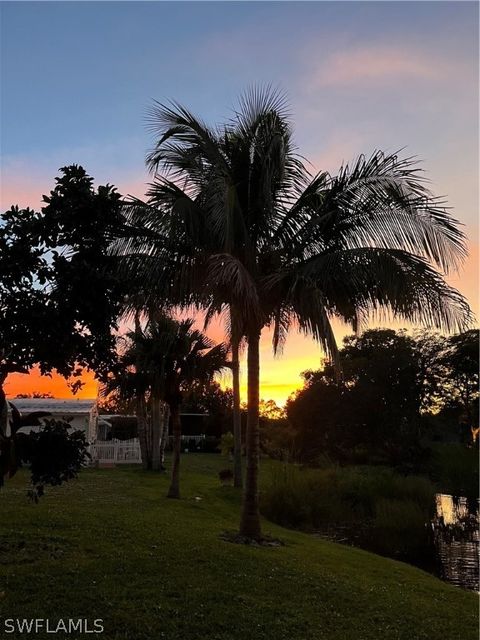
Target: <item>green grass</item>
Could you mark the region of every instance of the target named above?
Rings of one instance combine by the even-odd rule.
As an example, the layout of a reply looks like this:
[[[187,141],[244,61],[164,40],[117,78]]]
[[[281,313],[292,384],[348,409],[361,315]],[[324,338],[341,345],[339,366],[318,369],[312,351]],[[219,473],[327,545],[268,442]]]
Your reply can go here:
[[[352,548],[331,543],[264,522],[265,533],[282,539],[287,546],[274,548],[252,548],[219,540],[220,532],[238,527],[239,496],[233,488],[220,486],[216,472],[226,464],[220,456],[198,455],[183,456],[183,500],[174,501],[164,498],[169,478],[131,468],[84,471],[78,480],[49,491],[37,506],[25,498],[26,476],[22,474],[7,483],[0,493],[0,623],[6,618],[102,618],[106,632],[93,638],[143,640],[301,640],[432,639],[467,640],[476,638],[476,598],[410,566]],[[40,633],[34,637],[40,639],[59,637]]]

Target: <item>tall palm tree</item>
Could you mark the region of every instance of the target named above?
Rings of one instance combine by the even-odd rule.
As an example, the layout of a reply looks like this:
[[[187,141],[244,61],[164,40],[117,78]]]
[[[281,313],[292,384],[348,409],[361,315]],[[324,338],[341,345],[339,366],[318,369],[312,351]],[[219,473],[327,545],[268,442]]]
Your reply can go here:
[[[415,160],[376,152],[368,159],[362,156],[351,166],[346,164],[335,176],[322,172],[312,176],[294,148],[289,114],[283,97],[268,88],[247,91],[231,121],[218,130],[210,127],[179,104],[155,104],[150,118],[157,142],[146,160],[155,177],[146,203],[132,201],[129,212],[130,232],[117,248],[124,256],[122,267],[139,278],[150,302],[166,300],[182,306],[195,305],[213,314],[230,306],[239,314],[241,331],[247,342],[248,383],[247,464],[240,533],[256,539],[261,535],[258,505],[259,413],[259,342],[263,327],[273,326],[274,350],[280,349],[293,323],[320,342],[328,356],[338,365],[338,353],[330,321],[335,316],[356,327],[373,316],[386,313],[410,322],[454,330],[462,328],[470,322],[470,311],[464,297],[446,284],[443,274],[456,267],[466,253],[464,235],[441,201],[430,193]]]
[[[140,389],[141,380],[146,378],[141,373],[143,368],[142,353],[138,346],[141,340],[142,332],[140,313],[138,310],[135,314],[135,324],[133,344],[137,346],[135,350],[135,370],[137,375],[135,377],[135,385],[127,384],[123,392],[129,393],[132,389],[132,385],[135,398],[135,409],[137,420],[137,427],[140,445],[143,469],[147,470],[152,469],[152,448],[153,440],[151,432],[148,428],[147,417],[147,410],[145,394],[147,390],[143,384]],[[128,372],[122,371],[123,377],[128,376]],[[120,391],[122,391],[122,385],[120,385]]]
[[[230,307],[231,347],[232,392],[233,390],[233,422],[234,444],[234,458],[233,481],[234,487],[238,488],[242,488],[243,484],[242,475],[242,437],[241,414],[240,377],[240,347],[243,333],[236,314],[231,305]]]

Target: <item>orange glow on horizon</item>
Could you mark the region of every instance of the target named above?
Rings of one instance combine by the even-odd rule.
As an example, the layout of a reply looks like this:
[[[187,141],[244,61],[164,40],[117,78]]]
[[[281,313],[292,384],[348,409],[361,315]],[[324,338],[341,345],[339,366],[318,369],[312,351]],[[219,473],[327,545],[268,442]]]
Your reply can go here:
[[[260,394],[262,399],[267,400],[272,399],[281,407],[292,393],[304,385],[300,373],[308,369],[318,369],[322,366],[323,355],[319,346],[311,339],[292,331],[281,355],[274,357],[272,351],[271,331],[265,330],[262,335],[261,345]],[[92,371],[84,373],[80,379],[86,384],[74,397],[64,378],[54,373],[49,377],[40,375],[38,368],[33,368],[30,374],[10,374],[5,384],[5,391],[9,399],[13,399],[16,395],[37,392],[49,393],[58,398],[96,398],[99,386]],[[449,283],[460,290],[468,299],[477,321],[480,319],[478,286],[479,244],[475,241],[469,241],[469,255],[461,273],[447,277]],[[226,340],[224,319],[216,318],[210,325],[206,333],[217,343]],[[413,328],[406,323],[386,320],[382,321],[377,320],[370,323],[369,327]],[[333,326],[339,347],[344,336],[352,333],[350,329],[335,320]],[[241,392],[243,402],[247,399],[247,388],[245,353],[241,363]],[[180,313],[181,317],[196,317],[196,328],[203,330],[203,316],[190,310]],[[218,379],[223,388],[231,385],[230,373],[226,372]],[[128,328],[123,322],[120,329],[122,333]]]
[[[98,384],[94,377],[93,372],[86,372],[82,374],[81,380],[85,385],[74,396],[67,385],[68,381],[56,373],[52,373],[51,376],[42,376],[39,371],[38,367],[34,367],[29,374],[14,373],[9,375],[4,386],[8,399],[13,399],[19,394],[31,394],[35,392],[44,393],[50,393],[56,398],[64,399],[65,398],[96,398],[98,393]]]

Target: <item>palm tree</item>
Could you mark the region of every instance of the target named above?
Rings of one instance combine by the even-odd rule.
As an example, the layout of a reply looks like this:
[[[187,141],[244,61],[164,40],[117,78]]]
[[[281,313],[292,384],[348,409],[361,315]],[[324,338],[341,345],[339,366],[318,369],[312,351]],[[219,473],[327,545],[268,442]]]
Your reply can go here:
[[[258,505],[259,413],[259,342],[263,327],[273,326],[274,350],[280,349],[292,324],[318,340],[331,360],[338,365],[338,353],[330,320],[335,316],[356,327],[375,315],[388,314],[412,322],[450,330],[462,329],[470,320],[470,310],[464,298],[446,284],[443,276],[465,257],[465,237],[443,203],[430,193],[414,159],[376,153],[341,168],[336,177],[324,172],[312,176],[293,146],[290,118],[283,96],[267,88],[247,91],[233,119],[221,128],[212,129],[179,104],[155,104],[150,116],[157,143],[146,160],[155,177],[148,193],[148,203],[132,202],[129,209],[130,236],[117,247],[124,256],[123,268],[139,277],[151,302],[166,300],[182,306],[194,305],[208,310],[210,315],[231,306],[240,317],[239,325],[248,345],[248,378],[247,467],[240,528],[241,535],[255,539],[261,536]]]
[[[173,498],[180,498],[180,474],[181,431],[180,408],[184,392],[189,390],[192,386],[200,387],[211,382],[215,374],[220,372],[226,365],[226,347],[222,344],[216,345],[201,332],[193,328],[194,320],[190,319],[177,321],[167,316],[162,316],[147,324],[146,337],[150,344],[150,358],[155,373],[154,382],[158,395],[162,397],[170,408],[173,436],[173,453],[171,483],[167,496]]]
[[[204,209],[172,181],[157,180],[148,193],[149,199],[147,203],[134,198],[124,206],[130,222],[113,247],[113,251],[123,257],[118,264],[121,276],[129,281],[132,294],[126,301],[124,311],[127,315],[143,308],[148,315],[155,309],[196,306],[206,309],[205,330],[212,317],[224,310],[229,309],[226,331],[229,336],[233,390],[234,468],[234,486],[242,487],[240,383],[239,357],[244,331],[241,309],[236,309],[234,297],[230,295],[228,285],[220,287],[218,283],[205,288],[205,271],[215,267],[215,255],[221,257],[225,244],[209,231],[209,223]],[[166,210],[175,214],[162,215]]]
[[[114,390],[119,391],[126,398],[137,398],[137,402],[146,403],[145,396],[149,397],[151,420],[153,427],[147,452],[151,459],[150,469],[157,470],[162,463],[162,456],[168,435],[167,419],[170,413],[173,431],[173,449],[172,478],[168,497],[179,498],[179,480],[181,437],[180,407],[184,394],[194,386],[199,389],[211,382],[214,376],[227,366],[226,359],[226,347],[222,344],[215,345],[210,339],[201,332],[193,328],[194,320],[190,319],[178,321],[162,312],[150,318],[142,330],[137,319],[135,329],[126,335],[127,344],[120,360],[121,372],[111,378],[105,389],[106,394]],[[163,406],[168,406],[168,413],[164,411]],[[135,365],[135,372],[130,368]]]
[[[141,453],[142,465],[145,470],[153,470],[153,452],[155,437],[159,435],[152,421],[151,403],[152,399],[152,376],[148,351],[145,347],[144,333],[139,320],[139,314],[135,315],[135,329],[118,338],[118,346],[120,353],[117,364],[106,383],[102,386],[101,393],[105,397],[113,393],[118,395],[120,399],[134,402]]]
[[[237,321],[237,317],[231,305],[230,308],[231,348],[232,392],[233,390],[233,423],[234,445],[234,458],[233,481],[234,487],[238,488],[242,488],[243,484],[242,475],[242,440],[240,382],[240,346],[242,338],[242,330]]]

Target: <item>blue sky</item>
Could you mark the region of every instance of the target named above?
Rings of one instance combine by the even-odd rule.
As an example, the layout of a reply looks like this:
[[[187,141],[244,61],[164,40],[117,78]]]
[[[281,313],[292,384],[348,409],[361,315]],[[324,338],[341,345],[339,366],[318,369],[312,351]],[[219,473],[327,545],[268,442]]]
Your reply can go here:
[[[143,119],[151,98],[177,98],[212,122],[229,115],[229,109],[243,88],[253,82],[270,82],[282,86],[289,94],[297,121],[298,144],[307,156],[316,159],[338,143],[346,148],[333,165],[363,149],[404,147],[427,160],[429,170],[447,140],[471,136],[475,103],[465,104],[474,97],[477,6],[472,3],[360,2],[290,3],[22,2],[2,4],[2,149],[6,163],[34,160],[39,169],[56,170],[59,162],[88,161],[87,169],[100,178],[115,178],[116,170],[140,177],[145,148],[150,144]],[[366,65],[379,64],[388,53],[387,68],[369,79],[330,77],[342,63],[347,66],[363,55]],[[461,150],[471,158],[474,145]],[[454,82],[459,72],[465,82]],[[457,94],[465,109],[458,109]]]
[[[228,117],[239,93],[251,83],[270,82],[283,88],[290,98],[299,149],[318,169],[337,170],[343,161],[378,148],[391,151],[406,147],[406,154],[420,156],[436,193],[447,196],[456,216],[464,222],[471,240],[472,256],[464,274],[454,281],[478,309],[476,262],[478,258],[478,150],[478,3],[468,2],[269,2],[265,3],[203,2],[4,2],[1,6],[1,42],[2,208],[14,203],[38,206],[41,194],[49,190],[59,167],[74,162],[82,164],[97,182],[113,182],[122,191],[142,195],[147,176],[144,169],[144,155],[152,140],[145,127],[145,114],[152,99],[177,99],[212,123]]]

